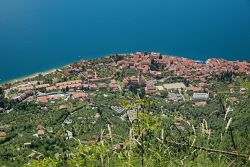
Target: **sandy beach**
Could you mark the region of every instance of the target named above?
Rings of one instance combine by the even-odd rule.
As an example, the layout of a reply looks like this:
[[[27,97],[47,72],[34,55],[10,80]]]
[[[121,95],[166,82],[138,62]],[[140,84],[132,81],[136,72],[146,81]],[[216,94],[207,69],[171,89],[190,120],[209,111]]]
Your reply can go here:
[[[55,68],[47,70],[42,72],[38,72],[24,76],[11,80],[6,81],[2,82],[1,81],[0,79],[0,85],[9,84],[13,84],[17,82],[22,81],[24,80],[33,78],[41,74],[42,75],[47,75],[54,72],[61,67],[57,67],[59,68]]]

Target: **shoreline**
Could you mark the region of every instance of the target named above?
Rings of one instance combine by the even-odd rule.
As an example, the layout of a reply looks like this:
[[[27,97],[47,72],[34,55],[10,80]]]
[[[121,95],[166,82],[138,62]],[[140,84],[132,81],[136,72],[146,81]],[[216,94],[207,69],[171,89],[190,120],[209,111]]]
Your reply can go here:
[[[33,78],[39,75],[40,74],[45,75],[51,73],[55,71],[59,68],[61,67],[57,67],[55,68],[49,69],[41,72],[37,72],[30,74],[25,75],[17,78],[1,82],[0,81],[0,86],[6,84],[11,84],[22,81],[24,80]],[[67,66],[66,64],[65,66]]]
[[[80,59],[68,62],[68,63],[60,65],[56,67],[49,68],[49,69],[38,72],[36,72],[24,75],[13,79],[2,81],[0,77],[0,86],[7,84],[11,84],[22,81],[26,79],[33,78],[40,74],[45,75],[43,74],[48,74],[54,72],[54,71],[67,66],[75,62],[78,62],[83,60],[87,61],[105,57],[110,55],[112,54],[105,54],[107,55],[99,56],[93,56],[93,58]]]
[[[4,81],[1,81],[1,78],[0,81],[0,86],[7,84],[13,84],[17,82],[23,81],[24,80],[33,78],[40,74],[42,75],[46,75],[51,73],[54,72],[59,69],[67,66],[77,61],[78,62],[83,60],[87,61],[97,59],[106,57],[112,55],[112,54],[105,55],[96,57],[84,59],[72,61],[66,64],[55,67],[53,67],[49,69],[39,72],[37,72],[21,76],[17,78],[12,79]],[[163,56],[171,56],[176,57],[185,58],[196,61],[202,61],[204,62],[210,59],[215,59],[211,57],[205,60],[202,60],[190,58],[168,54],[162,53]],[[225,60],[227,61],[240,62],[246,62],[249,60],[228,60],[224,59]],[[131,54],[129,53],[120,53],[123,54]],[[217,59],[222,59],[224,58],[214,58]]]

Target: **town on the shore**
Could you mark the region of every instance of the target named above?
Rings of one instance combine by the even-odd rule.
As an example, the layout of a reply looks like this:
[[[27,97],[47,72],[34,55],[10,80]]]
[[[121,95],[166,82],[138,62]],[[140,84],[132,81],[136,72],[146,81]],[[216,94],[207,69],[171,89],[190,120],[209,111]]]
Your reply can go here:
[[[182,92],[192,92],[192,98],[206,101],[206,99],[215,95],[209,88],[213,86],[211,82],[209,82],[214,76],[218,76],[224,73],[239,74],[250,74],[250,63],[245,61],[227,61],[223,59],[217,59],[213,58],[206,61],[197,61],[185,58],[173,56],[161,55],[160,53],[148,52],[144,53],[139,52],[131,54],[116,54],[95,60],[83,61],[66,66],[44,75],[38,75],[19,81],[3,85],[7,97],[18,102],[28,101],[26,102],[48,103],[52,103],[58,100],[71,98],[75,99],[84,100],[88,99],[89,95],[87,90],[98,91],[105,90],[113,92],[128,91],[128,87],[131,85],[137,88],[143,88],[146,96],[152,96],[157,95],[161,91],[167,90],[170,93],[166,100],[171,101],[188,100],[183,97]],[[1,112],[10,112],[0,108]],[[240,91],[244,92],[246,88],[241,88]],[[178,77],[181,82],[178,82]]]

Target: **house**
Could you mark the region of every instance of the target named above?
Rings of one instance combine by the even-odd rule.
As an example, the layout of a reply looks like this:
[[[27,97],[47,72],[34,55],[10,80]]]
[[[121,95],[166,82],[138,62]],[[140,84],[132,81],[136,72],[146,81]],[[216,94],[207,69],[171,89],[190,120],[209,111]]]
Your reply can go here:
[[[246,93],[246,88],[241,88],[240,91],[241,95],[242,94]]]
[[[24,100],[25,102],[30,103],[35,101],[35,97],[33,96],[31,96]]]
[[[156,89],[159,91],[164,91],[164,87],[162,86],[156,86]]]
[[[59,110],[68,109],[68,105],[64,104],[63,104],[59,106]]]
[[[151,63],[150,60],[144,59],[139,63],[142,65],[149,65]]]
[[[23,146],[27,148],[31,147],[32,145],[32,143],[24,143],[24,145]]]
[[[57,84],[53,87],[48,88],[48,90],[52,90],[56,88],[55,87],[56,87],[57,88],[60,90],[68,89],[73,88],[71,89],[75,88],[73,89],[80,89],[82,87],[82,83],[81,85],[82,81],[80,80],[73,80],[75,81],[71,81],[56,83]]]
[[[7,132],[0,131],[0,139],[5,138],[7,134],[5,133]]]
[[[34,95],[33,94],[33,92],[31,91],[26,91],[26,92],[19,94],[13,97],[12,96],[12,100],[17,101],[15,102],[20,102],[24,100],[30,96]]]
[[[87,84],[82,84],[82,88],[84,89],[88,89],[89,87],[89,85]]]
[[[38,130],[37,133],[38,136],[40,137],[45,135],[45,131],[43,130]]]
[[[40,85],[36,85],[35,88],[37,89],[41,89],[46,88],[50,86],[49,84],[44,84]]]
[[[64,86],[66,86],[74,84],[78,84],[82,82],[81,80],[75,80],[73,81],[64,82],[58,83],[56,85],[57,87]]]
[[[13,111],[13,107],[12,109],[6,110],[6,113],[9,113]]]
[[[42,153],[32,150],[32,152],[28,157],[29,159],[33,159],[40,160],[44,158],[44,155]]]
[[[127,85],[132,85],[142,87],[146,86],[146,82],[147,84],[145,77],[143,76],[139,76],[138,78],[134,76],[131,76],[131,77],[124,79],[123,82],[124,87],[129,86]]]
[[[54,156],[56,159],[64,157],[66,155],[62,152],[57,152],[59,153],[54,154]]]
[[[162,75],[162,73],[158,71],[150,71],[149,73],[152,77],[156,78],[157,77],[161,77]]]
[[[117,106],[111,106],[111,109],[115,111],[120,114],[121,114],[125,112],[125,109],[122,108]]]
[[[82,85],[81,83],[75,83],[77,84],[72,84],[68,85],[69,90],[70,88],[74,89],[72,88],[76,89],[79,89],[83,86]]]
[[[123,87],[127,87],[129,83],[128,78],[124,78],[123,81]]]
[[[40,125],[37,125],[37,130],[41,130],[44,129],[44,126]]]
[[[167,101],[174,101],[175,102],[180,101],[184,98],[179,94],[173,93],[168,93],[167,97]]]
[[[176,119],[175,117],[175,124],[174,122],[175,126],[179,127],[177,126],[181,126],[181,123],[185,120],[181,117],[177,117]]]
[[[26,86],[18,88],[19,91],[21,92],[33,90],[35,88],[32,86]]]
[[[116,92],[119,91],[119,87],[115,80],[111,80],[110,85],[109,83],[109,87],[112,92]]]
[[[148,72],[149,68],[149,66],[147,65],[140,65],[142,66],[138,66],[137,69],[139,71],[143,73],[144,74],[146,74]]]
[[[64,94],[53,94],[48,96],[47,95],[47,99],[50,101],[51,101],[54,100],[52,101],[59,100],[65,96]]]
[[[69,140],[73,138],[73,133],[72,132],[67,130],[66,133],[66,140]]]
[[[230,88],[230,92],[231,94],[235,93],[235,90],[232,88]]]
[[[98,119],[101,117],[101,114],[97,112],[94,118],[97,120]]]
[[[37,102],[40,103],[48,103],[49,102],[47,96],[40,96],[42,97],[37,97]]]
[[[188,91],[195,92],[199,92],[204,91],[204,89],[200,87],[187,87],[186,90]]]
[[[145,88],[145,94],[147,95],[151,95],[156,93],[157,91],[156,87],[152,84],[147,84],[147,86]]]
[[[73,123],[73,121],[71,115],[70,115],[64,120],[64,124],[68,124],[68,125]]]
[[[50,86],[52,87],[48,87],[47,86],[46,91],[48,91],[48,92],[57,90],[57,87],[55,86]]]
[[[92,83],[99,82],[104,82],[112,79],[112,77],[107,77],[103,78],[99,78],[89,79],[89,82],[94,82]]]
[[[195,102],[195,106],[199,107],[203,107],[207,105],[207,102],[205,101],[201,101],[199,102]]]
[[[84,92],[76,92],[72,94],[72,98],[75,99],[82,100],[86,100],[88,98],[88,94]]]
[[[209,98],[209,94],[207,93],[194,93],[192,98],[194,99],[192,100],[207,100]]]
[[[139,85],[139,78],[134,77],[136,76],[131,76],[129,79],[130,83],[135,85]]]

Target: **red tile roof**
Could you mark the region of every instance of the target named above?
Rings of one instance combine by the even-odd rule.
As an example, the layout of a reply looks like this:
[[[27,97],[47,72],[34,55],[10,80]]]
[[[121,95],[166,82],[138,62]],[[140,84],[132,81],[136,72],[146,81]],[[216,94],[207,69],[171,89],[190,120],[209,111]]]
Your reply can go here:
[[[7,133],[6,135],[6,132],[1,132],[0,130],[0,138],[2,138],[6,137]]]
[[[197,87],[187,87],[186,90],[189,91],[203,91],[203,88]]]
[[[42,103],[48,103],[49,102],[47,96],[42,96],[37,98],[37,102]]]
[[[73,93],[72,96],[74,99],[84,99],[88,97],[88,94],[84,92],[75,92],[77,93]]]

